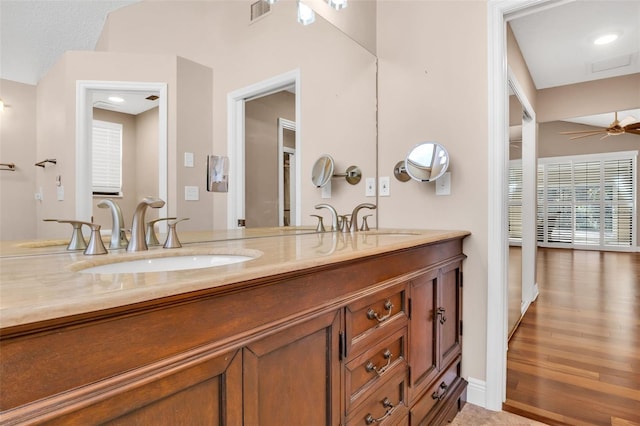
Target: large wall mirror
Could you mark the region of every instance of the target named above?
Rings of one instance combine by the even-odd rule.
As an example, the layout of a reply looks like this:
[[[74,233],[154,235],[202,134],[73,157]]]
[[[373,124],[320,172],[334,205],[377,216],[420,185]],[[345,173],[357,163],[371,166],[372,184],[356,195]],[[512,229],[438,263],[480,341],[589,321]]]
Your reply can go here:
[[[206,2],[142,1],[110,13],[95,52],[67,52],[38,85],[38,93],[47,92],[38,102],[39,109],[53,111],[55,102],[64,99],[64,113],[51,115],[38,122],[38,135],[49,135],[38,139],[35,157],[58,157],[57,169],[49,168],[38,173],[36,184],[51,192],[36,209],[37,238],[64,238],[68,232],[66,228],[42,223],[43,217],[90,219],[96,211],[86,180],[90,165],[78,139],[86,139],[87,116],[75,111],[88,111],[89,93],[119,82],[148,84],[156,90],[165,85],[166,124],[160,120],[159,133],[166,132],[166,145],[159,139],[160,155],[147,160],[160,168],[156,195],[166,197],[167,205],[162,215],[190,217],[183,230],[225,229],[237,219],[229,217],[229,205],[234,202],[233,187],[252,179],[252,170],[245,170],[246,161],[237,162],[229,143],[232,124],[228,115],[229,94],[293,71],[300,76],[295,94],[296,112],[294,117],[279,117],[296,123],[294,166],[298,176],[309,176],[314,159],[325,152],[333,155],[339,168],[358,163],[366,176],[376,176],[376,56],[317,13],[314,24],[303,26],[296,21],[296,2],[277,2],[264,16],[251,20],[251,0]],[[295,205],[293,216],[277,223],[304,224],[321,198],[320,192],[304,179],[302,184],[290,186],[288,192]],[[206,155],[230,156],[230,193],[210,193],[206,191]],[[334,191],[331,202],[339,209],[353,209],[354,200],[364,197],[362,187],[346,188]],[[67,188],[64,201],[55,201],[55,174],[61,174]],[[185,200],[185,186],[199,186],[199,200]],[[186,167],[184,158],[187,153],[193,154],[194,167]],[[261,160],[276,163],[283,160],[276,155]],[[276,144],[278,125],[277,119],[273,124]],[[77,81],[92,82],[78,89]],[[281,205],[283,200],[273,199],[273,205]],[[131,214],[123,211],[127,225]],[[348,112],[358,110],[357,118]]]

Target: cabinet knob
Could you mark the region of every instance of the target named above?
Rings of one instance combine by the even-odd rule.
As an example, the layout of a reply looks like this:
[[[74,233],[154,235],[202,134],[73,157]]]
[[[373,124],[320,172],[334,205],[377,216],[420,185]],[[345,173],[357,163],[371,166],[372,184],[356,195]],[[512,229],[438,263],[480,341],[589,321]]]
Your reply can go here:
[[[436,317],[439,317],[439,320],[440,324],[444,324],[445,323],[447,319],[445,315],[446,311],[445,308],[441,307],[439,307],[438,309],[437,307]]]
[[[446,396],[448,388],[448,385],[443,381],[440,385],[438,389],[432,394],[432,399],[440,401],[441,400]]]

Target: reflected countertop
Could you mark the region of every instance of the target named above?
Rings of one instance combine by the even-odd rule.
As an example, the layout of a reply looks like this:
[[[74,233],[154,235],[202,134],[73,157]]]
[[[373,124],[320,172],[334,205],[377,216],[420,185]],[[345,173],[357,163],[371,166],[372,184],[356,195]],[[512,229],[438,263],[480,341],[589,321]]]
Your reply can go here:
[[[307,228],[264,228],[260,229],[180,233],[183,248],[167,250],[160,247],[153,247],[144,252],[128,253],[124,250],[111,251],[108,255],[90,256],[64,250],[64,244],[47,244],[2,242],[0,261],[0,327],[4,328],[137,303],[164,297],[228,285],[248,280],[305,269],[469,235],[468,231],[442,230],[401,230],[387,229],[349,234],[332,232],[316,233]],[[156,256],[186,256],[200,254],[233,254],[248,255],[255,258],[246,262],[201,269],[165,272],[109,274],[91,274],[77,272],[91,266]]]

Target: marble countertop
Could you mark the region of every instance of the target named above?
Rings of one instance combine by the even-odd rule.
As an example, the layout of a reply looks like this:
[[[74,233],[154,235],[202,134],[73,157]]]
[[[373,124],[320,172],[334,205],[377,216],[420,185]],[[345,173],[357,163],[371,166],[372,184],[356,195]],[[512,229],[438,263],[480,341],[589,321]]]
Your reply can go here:
[[[181,233],[182,248],[169,250],[154,246],[145,252],[127,253],[125,249],[110,251],[108,255],[86,256],[79,252],[65,251],[64,241],[24,242],[0,242],[0,328],[10,327],[142,302],[164,297],[228,285],[247,280],[295,271],[469,235],[467,231],[441,230],[400,230],[390,229],[352,233],[316,233],[307,228],[266,228],[257,230],[241,230]],[[200,255],[201,254],[233,254],[250,256],[254,259],[245,262],[207,268],[165,272],[102,274],[80,273],[82,269],[103,264],[151,257]]]

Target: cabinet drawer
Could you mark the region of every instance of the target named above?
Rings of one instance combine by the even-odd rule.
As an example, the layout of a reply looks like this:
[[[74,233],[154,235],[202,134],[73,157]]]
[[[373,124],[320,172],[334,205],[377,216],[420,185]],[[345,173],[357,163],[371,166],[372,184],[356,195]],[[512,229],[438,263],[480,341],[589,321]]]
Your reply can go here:
[[[391,375],[377,386],[373,392],[354,410],[348,416],[347,426],[358,426],[377,425],[381,424],[386,425],[395,425],[403,421],[408,413],[408,409],[406,401],[407,389],[408,384],[406,370],[402,369]]]
[[[371,393],[376,386],[388,375],[396,373],[400,369],[406,372],[407,368],[406,356],[407,346],[407,327],[403,326],[345,364],[346,413],[348,413]]]
[[[385,289],[347,305],[346,312],[346,330],[348,338],[347,354],[358,353],[370,346],[374,342],[380,340],[381,336],[377,334],[378,330],[384,329],[399,321],[406,323],[407,319],[407,299],[406,282],[398,285]]]
[[[442,374],[432,384],[427,391],[413,406],[411,412],[411,425],[418,425],[441,401],[445,401],[449,395],[452,386],[460,374],[460,356],[456,361]]]

